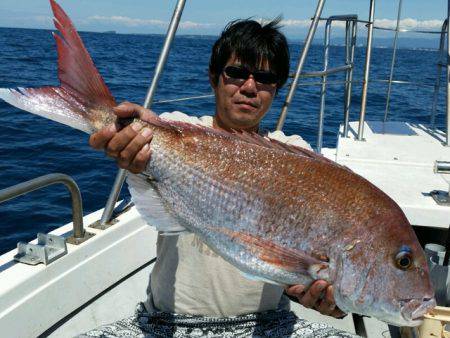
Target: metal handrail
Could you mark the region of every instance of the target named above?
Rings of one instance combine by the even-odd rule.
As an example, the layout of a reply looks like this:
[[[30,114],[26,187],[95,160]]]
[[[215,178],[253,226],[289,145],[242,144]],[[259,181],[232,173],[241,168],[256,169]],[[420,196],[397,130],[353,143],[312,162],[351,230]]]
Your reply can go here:
[[[329,57],[330,42],[331,28],[332,19],[328,18],[326,22],[324,42],[324,51],[323,64],[324,74],[322,77],[322,83],[320,97],[320,107],[318,119],[317,147],[316,148],[318,153],[322,152],[321,151],[323,139],[324,118],[325,110],[325,105],[327,82],[327,76]]]
[[[306,78],[321,77],[349,70],[353,68],[353,64],[345,64],[347,65],[337,67],[329,68],[325,70],[319,71],[305,72],[300,75],[301,78]]]
[[[319,0],[317,4],[316,10],[308,32],[302,52],[299,59],[295,74],[296,74],[292,82],[277,123],[276,130],[282,130],[287,114],[288,108],[291,103],[297,87],[297,85],[311,45],[318,26],[319,20],[326,0]]]
[[[357,36],[357,16],[352,22],[351,35],[349,29],[350,22],[346,21],[346,37],[346,65],[352,65],[350,70],[346,72],[345,85],[344,111],[344,126],[343,133],[344,137],[348,137],[349,120],[351,101],[352,85],[353,81],[354,61],[355,52]]]
[[[397,50],[398,38],[399,34],[400,24],[402,5],[402,0],[399,0],[398,10],[397,17],[395,35],[393,45],[393,54],[392,56],[390,72],[388,85],[386,102],[384,118],[384,122],[388,121],[387,120],[390,106],[390,100],[392,87],[392,83],[396,58]]]
[[[442,67],[447,65],[442,61],[444,58],[445,39],[448,22],[447,18],[442,25],[440,37],[439,50],[439,60],[437,64],[436,82],[435,82],[433,99],[432,110],[430,118],[430,124],[433,129],[435,126],[435,117],[437,109],[438,96],[440,88],[441,79],[442,73]]]
[[[403,33],[407,32],[414,33],[433,34],[439,34],[442,32],[438,31],[423,30],[407,29],[403,28],[399,28],[399,32]],[[396,32],[397,31],[396,28],[391,28],[376,26],[374,24],[373,28],[376,30],[380,30]]]
[[[174,10],[168,29],[163,47],[156,66],[155,73],[145,99],[143,107],[150,108],[152,103],[158,82],[160,78],[169,53],[172,42],[179,24],[186,0],[178,0],[177,4]],[[101,226],[107,224],[111,219],[113,212],[115,203],[116,203],[126,177],[127,171],[120,168],[117,174],[103,213],[100,222]]]
[[[364,71],[363,84],[361,99],[361,107],[357,139],[361,142],[363,139],[364,127],[366,110],[367,100],[368,83],[369,81],[370,65],[372,49],[373,31],[373,27],[375,11],[375,0],[370,0],[369,18],[368,25],[367,41],[366,50],[366,55]]]
[[[326,19],[324,59],[324,65],[322,71],[306,72],[302,73],[302,69],[313,37],[317,29],[318,21],[325,20],[320,17],[324,3],[319,0],[315,15],[313,18],[303,50],[300,56],[297,68],[287,96],[284,103],[277,123],[276,130],[282,130],[287,115],[287,111],[291,102],[300,78],[322,77],[322,85],[320,97],[321,99],[318,125],[317,148],[317,152],[321,151],[323,136],[323,124],[325,109],[325,104],[327,81],[327,76],[340,72],[346,72],[344,107],[345,134],[347,134],[348,128],[348,120],[350,105],[354,63],[354,56],[356,41],[356,37],[357,23],[358,19],[356,15],[343,15],[331,16]],[[328,69],[328,64],[330,43],[331,25],[333,21],[346,21],[346,35],[345,40],[346,52],[345,65]]]
[[[442,67],[447,67],[447,114],[445,142],[445,146],[450,146],[450,58],[450,26],[448,23],[450,19],[450,1],[448,1],[448,8],[447,19],[444,23],[440,32],[399,29],[400,18],[401,14],[402,0],[399,0],[397,21],[393,49],[394,49],[390,74],[388,81],[388,85],[386,105],[384,120],[386,122],[389,110],[391,88],[392,84],[396,82],[392,80],[396,56],[398,33],[409,31],[421,33],[437,33],[441,34],[439,51],[440,57],[437,67],[437,76],[434,93],[432,110],[430,124],[434,129],[436,111],[437,107],[438,94],[440,87],[440,81]],[[357,140],[363,140],[364,128],[367,100],[367,89],[369,81],[369,74],[371,53],[372,49],[373,29],[393,30],[376,27],[374,25],[375,0],[370,1],[369,21],[367,22],[368,30],[365,68],[364,72],[363,87],[361,99],[361,109],[359,121]],[[442,62],[445,42],[445,34],[447,34],[447,52],[446,63]]]
[[[181,98],[169,99],[154,101],[153,104],[158,104],[167,103],[184,101],[198,99],[210,98],[216,96],[213,94],[203,94],[205,95],[200,95],[187,97]]]
[[[84,238],[85,232],[83,225],[83,217],[81,193],[76,183],[70,176],[59,173],[54,173],[35,178],[4,189],[0,190],[0,203],[7,201],[11,199],[48,186],[61,183],[69,190],[71,196],[73,229],[73,237],[76,239],[80,239]]]
[[[424,30],[416,29],[412,29],[400,28],[399,31],[400,32],[422,33],[427,34],[439,34],[442,32],[440,31]],[[391,28],[378,26],[374,24],[373,27],[374,30],[382,30],[395,32],[397,28]],[[358,19],[356,22],[366,24],[366,26],[371,22],[367,20]],[[320,18],[319,21],[325,21],[329,18]],[[345,20],[340,20],[343,21]]]
[[[344,93],[344,121],[347,121],[346,128],[347,129],[351,97],[351,84],[353,73],[353,67],[354,53],[356,41],[356,37],[357,15],[339,15],[337,16],[331,16],[327,19],[325,28],[324,49],[324,69],[322,72],[322,82],[320,98],[320,109],[318,118],[317,151],[319,154],[322,148],[325,110],[325,105],[327,82],[327,76],[341,71],[346,71],[346,78],[349,82],[346,81]],[[329,54],[331,30],[331,26],[334,21],[346,21],[345,48],[345,65],[343,66],[328,69]]]
[[[152,102],[155,104],[160,104],[186,101],[190,100],[205,99],[209,98],[214,97],[214,94],[205,94],[203,95],[199,95],[169,99],[164,99]],[[332,75],[339,72],[337,70],[342,68],[342,70],[351,68],[348,65],[334,68],[329,68],[327,72],[320,71],[314,72],[304,72],[299,77],[311,79],[317,77],[321,77],[325,74]],[[419,86],[428,87],[434,87],[436,85],[422,82],[418,82],[399,80],[392,80],[392,83],[399,84]],[[327,81],[327,85],[338,85],[351,83],[352,84],[360,84],[364,81],[352,79],[352,81],[344,80]],[[302,82],[298,83],[298,86],[315,86],[322,85],[322,82],[317,81],[313,82]],[[371,79],[370,82],[373,83],[386,83],[390,81],[387,79]],[[296,74],[290,74],[289,77],[294,77]]]

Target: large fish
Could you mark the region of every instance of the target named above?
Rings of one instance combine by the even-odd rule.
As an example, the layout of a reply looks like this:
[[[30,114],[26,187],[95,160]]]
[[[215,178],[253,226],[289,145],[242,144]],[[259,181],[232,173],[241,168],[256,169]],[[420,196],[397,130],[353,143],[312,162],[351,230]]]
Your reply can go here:
[[[167,122],[155,116],[141,124],[153,129],[152,157],[143,175],[131,175],[128,181],[131,193],[138,209],[147,220],[161,231],[168,233],[187,231],[194,232],[218,254],[245,273],[259,279],[282,285],[308,284],[317,279],[323,279],[334,285],[334,295],[337,304],[342,310],[375,317],[392,324],[411,326],[418,325],[422,316],[436,304],[424,253],[405,215],[392,199],[372,184],[348,169],[312,152],[269,141],[257,135],[232,133],[179,122]],[[90,133],[117,121],[112,108],[116,103],[94,65],[71,21],[55,1],[50,0],[59,34],[54,34],[57,46],[60,86],[11,90],[1,88],[0,97],[17,107]]]

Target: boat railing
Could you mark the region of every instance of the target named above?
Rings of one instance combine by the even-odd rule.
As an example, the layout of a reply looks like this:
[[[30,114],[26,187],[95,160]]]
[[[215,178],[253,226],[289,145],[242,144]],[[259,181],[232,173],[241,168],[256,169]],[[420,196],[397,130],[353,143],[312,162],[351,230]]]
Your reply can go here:
[[[71,236],[66,240],[68,243],[77,245],[83,242],[87,239],[93,236],[93,234],[86,232],[83,225],[83,213],[81,193],[75,181],[70,176],[60,173],[52,173],[32,179],[4,189],[0,190],[0,203],[4,202],[17,197],[48,186],[56,184],[62,184],[67,188],[70,193],[71,197],[72,212],[73,232]]]
[[[148,109],[152,104],[158,83],[169,54],[170,49],[182,15],[185,4],[185,0],[178,0],[173,13],[168,29],[163,47],[158,60],[153,78],[150,86],[147,92],[143,107]],[[119,195],[127,174],[126,169],[119,169],[102,215],[100,221],[100,225],[104,226],[111,221],[115,205],[118,199]]]
[[[286,119],[288,110],[291,103],[293,99],[303,68],[318,26],[325,3],[325,0],[318,0],[316,9],[309,28],[302,51],[299,58],[294,77],[285,100],[276,126],[276,130],[282,130]]]
[[[325,20],[324,50],[323,61],[323,70],[319,71],[305,72],[298,72],[298,67],[296,73],[291,75],[294,79],[291,84],[278,121],[276,129],[280,131],[283,127],[289,106],[296,88],[299,84],[299,79],[304,78],[321,77],[320,109],[318,119],[317,146],[316,145],[317,152],[321,152],[322,147],[327,85],[327,76],[341,72],[345,72],[345,81],[341,81],[344,85],[344,134],[347,135],[351,102],[351,95],[353,79],[354,61],[354,57],[356,42],[358,16],[353,15],[343,15],[331,16],[327,18],[319,18],[318,21]],[[345,58],[344,65],[331,68],[328,67],[329,63],[329,55],[332,23],[336,21],[345,21]],[[305,46],[300,57],[301,60],[306,48]]]
[[[448,23],[448,19],[446,19],[443,24],[440,32],[439,53],[439,57],[437,65],[436,82],[435,82],[433,99],[432,110],[430,118],[430,124],[432,128],[435,128],[435,119],[437,108],[438,96],[441,84],[442,68],[447,65],[444,61],[445,43],[445,38],[447,30]]]
[[[450,86],[449,82],[450,76],[449,51],[448,43],[450,39],[449,29],[450,1],[448,3],[447,19],[443,23],[440,31],[415,30],[403,29],[400,28],[402,5],[402,0],[399,0],[398,5],[396,28],[394,29],[373,26],[374,29],[378,29],[395,31],[395,34],[393,42],[393,51],[389,76],[387,93],[386,98],[386,104],[384,118],[385,123],[387,121],[390,107],[390,100],[392,84],[399,82],[393,80],[393,77],[396,59],[396,55],[398,44],[399,33],[410,32],[425,34],[440,34],[439,51],[439,58],[437,64],[437,70],[430,117],[430,125],[434,130],[437,110],[437,105],[441,84],[442,68],[446,66],[447,72],[447,89],[446,122],[445,139],[444,144],[449,147],[450,143]],[[365,118],[364,114],[365,110],[365,101],[364,104],[364,111],[361,109],[360,121],[358,133],[358,140],[363,140],[363,126]],[[447,36],[447,50],[445,50],[445,39]],[[367,63],[370,67],[370,58]],[[373,17],[369,21],[373,23]]]
[[[401,83],[393,80],[398,46],[399,33],[410,32],[425,34],[440,34],[439,53],[439,59],[437,63],[437,71],[430,117],[430,124],[431,128],[435,129],[435,120],[437,109],[437,103],[441,84],[442,68],[446,66],[447,72],[447,92],[445,140],[444,144],[450,147],[450,74],[449,51],[448,43],[450,39],[449,29],[450,1],[448,3],[447,19],[444,21],[440,31],[417,30],[411,29],[404,29],[400,28],[401,14],[403,1],[399,0],[398,5],[396,25],[395,29],[374,26],[374,6],[375,0],[371,0],[369,19],[367,23],[369,29],[368,33],[366,59],[364,77],[363,90],[361,102],[361,110],[359,122],[357,139],[361,141],[363,140],[365,118],[367,98],[367,90],[369,75],[370,61],[370,57],[372,46],[372,39],[373,29],[386,30],[395,32],[392,49],[393,51],[389,76],[387,81],[388,85],[386,97],[386,101],[385,112],[383,121],[387,122],[390,108],[390,101],[392,86],[395,83]],[[447,50],[445,50],[445,37],[447,37]]]
[[[319,115],[319,126],[317,136],[317,150],[320,151],[322,146],[323,122],[326,85],[345,84],[344,117],[344,136],[348,136],[348,120],[351,98],[351,83],[362,83],[361,104],[357,135],[356,140],[364,141],[364,127],[366,116],[367,100],[372,50],[373,30],[383,30],[395,32],[393,43],[393,51],[388,80],[380,79],[370,80],[370,82],[387,82],[387,88],[384,121],[386,122],[389,114],[391,93],[393,84],[409,84],[430,86],[422,83],[406,81],[394,80],[394,74],[398,45],[399,33],[408,32],[428,34],[440,34],[439,55],[439,60],[437,64],[437,75],[434,87],[433,102],[430,117],[430,125],[434,130],[438,97],[441,87],[442,68],[447,67],[447,101],[446,118],[445,145],[450,146],[450,65],[449,61],[450,57],[448,45],[450,40],[449,28],[450,0],[448,3],[449,11],[440,31],[413,29],[405,29],[400,27],[402,4],[402,0],[398,2],[397,20],[395,29],[375,25],[375,0],[370,0],[369,15],[368,20],[354,19],[346,24],[346,57],[353,56],[353,51],[349,52],[349,48],[356,47],[349,42],[349,32],[353,33],[352,29],[349,30],[348,24],[352,24],[356,35],[356,23],[364,23],[367,28],[367,36],[364,68],[362,80],[354,81],[351,73],[354,69],[353,60],[344,66],[333,69],[327,69],[327,56],[329,45],[329,18],[320,18],[324,4],[324,0],[318,0],[316,13],[312,19],[306,40],[300,56],[296,72],[292,76],[294,78],[279,116],[276,129],[281,130],[284,124],[289,106],[291,102],[297,86],[316,85],[322,85]],[[302,71],[312,40],[316,32],[318,21],[328,21],[325,28],[324,55],[324,71],[306,73]],[[338,71],[347,71],[345,81],[338,81],[326,82],[326,76]],[[300,78],[316,77],[322,77],[322,81],[314,83],[299,83]],[[445,37],[447,37],[447,50],[445,50]]]

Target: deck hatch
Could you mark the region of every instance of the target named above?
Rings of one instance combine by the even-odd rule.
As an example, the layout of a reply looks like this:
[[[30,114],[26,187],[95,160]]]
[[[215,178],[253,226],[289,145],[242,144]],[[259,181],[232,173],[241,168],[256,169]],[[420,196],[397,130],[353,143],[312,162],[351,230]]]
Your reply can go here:
[[[374,134],[383,134],[400,135],[413,136],[418,134],[406,123],[391,122],[371,121],[366,121],[366,123]]]

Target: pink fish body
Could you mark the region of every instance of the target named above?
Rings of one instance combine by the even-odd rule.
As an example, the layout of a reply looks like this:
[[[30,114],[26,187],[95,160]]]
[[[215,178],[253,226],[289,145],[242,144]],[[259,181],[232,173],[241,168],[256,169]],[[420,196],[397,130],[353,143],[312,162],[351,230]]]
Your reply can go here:
[[[179,122],[169,122],[156,117],[141,124],[153,129],[152,156],[144,175],[130,175],[128,183],[137,208],[150,224],[167,233],[194,232],[217,253],[248,275],[280,285],[308,284],[317,279],[323,279],[333,284],[336,303],[342,310],[375,317],[396,325],[411,326],[420,324],[421,317],[436,304],[424,253],[405,215],[393,200],[369,182],[346,168],[310,151],[269,141],[257,135],[245,133],[235,134]],[[116,121],[112,108],[115,102],[68,17],[54,0],[50,0],[55,17],[55,24],[61,35],[54,34],[58,49],[58,72],[61,86],[32,89],[0,89],[0,97],[17,107],[90,133]]]

